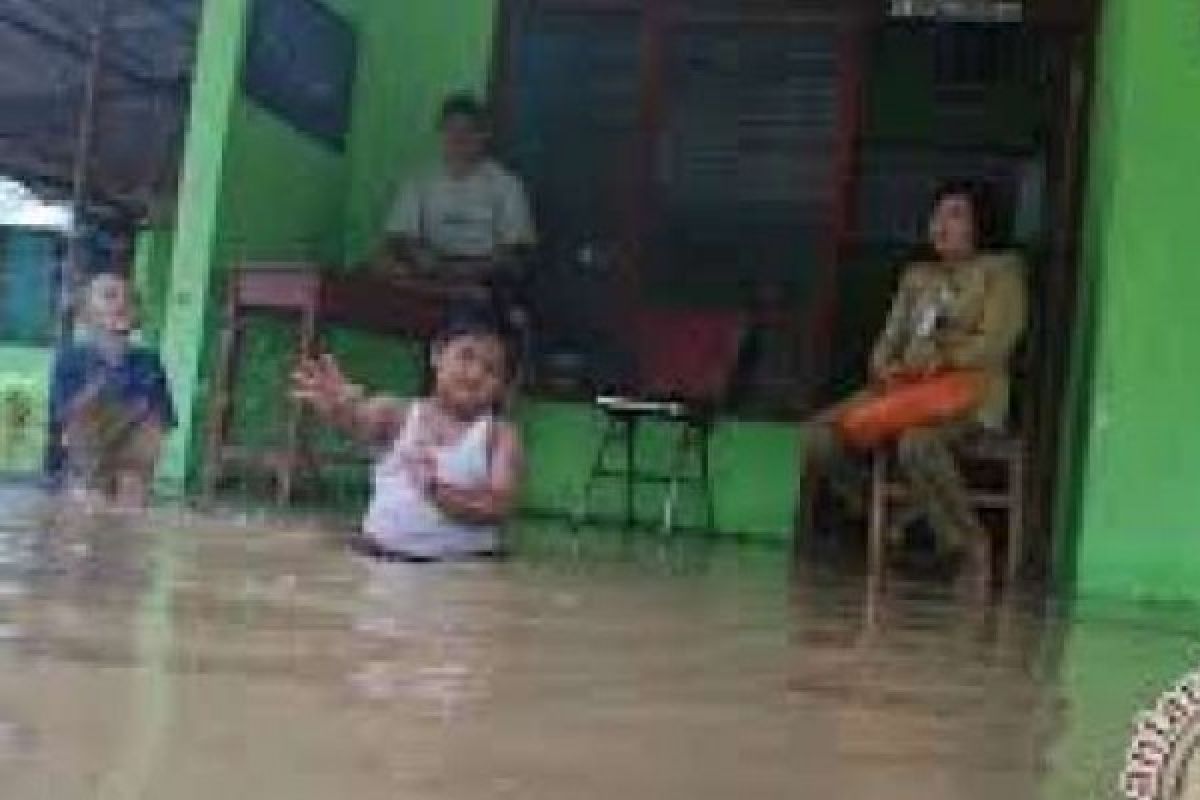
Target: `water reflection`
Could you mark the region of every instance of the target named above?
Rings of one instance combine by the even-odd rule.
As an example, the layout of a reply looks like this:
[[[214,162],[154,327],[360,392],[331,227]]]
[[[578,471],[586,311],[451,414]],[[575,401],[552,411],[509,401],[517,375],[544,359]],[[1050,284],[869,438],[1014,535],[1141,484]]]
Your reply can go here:
[[[395,701],[412,703],[426,714],[446,724],[466,714],[487,698],[496,659],[504,643],[504,621],[515,616],[507,604],[512,599],[505,581],[496,579],[494,564],[423,565],[380,563],[363,559],[364,579],[360,602],[354,616],[354,668],[349,682],[361,699],[373,703]]]
[[[337,797],[374,798],[779,798],[1075,798],[1112,796],[1130,717],[1200,656],[1192,619],[1151,613],[1090,613],[1068,620],[1038,597],[1015,597],[995,607],[966,607],[938,586],[898,582],[882,590],[853,575],[795,564],[783,549],[601,533],[575,537],[549,525],[524,527],[513,559],[503,563],[435,566],[376,563],[349,555],[329,527],[256,518],[215,520],[162,515],[140,522],[107,517],[73,522],[0,497],[0,797],[79,798]]]
[[[829,717],[830,758],[846,766],[840,791],[852,797],[1037,797],[1044,768],[1043,753],[1058,729],[1060,714],[1055,676],[1060,655],[1061,629],[1039,604],[1013,598],[998,606],[981,607],[960,604],[949,590],[913,583],[894,583],[872,591],[818,578],[797,583],[796,673],[790,688]]]

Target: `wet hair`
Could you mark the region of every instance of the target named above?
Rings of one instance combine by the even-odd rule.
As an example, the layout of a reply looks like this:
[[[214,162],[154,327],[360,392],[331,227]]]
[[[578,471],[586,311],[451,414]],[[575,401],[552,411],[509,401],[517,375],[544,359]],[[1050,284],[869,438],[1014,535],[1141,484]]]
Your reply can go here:
[[[518,336],[504,311],[497,304],[490,302],[464,302],[451,307],[446,314],[438,331],[433,340],[434,348],[442,347],[456,339],[470,336],[496,338],[503,345],[506,379],[512,380],[519,370],[519,349],[517,345]]]
[[[71,293],[72,312],[79,316],[86,315],[95,285],[102,279],[107,279],[119,281],[124,284],[130,295],[131,300],[136,306],[137,300],[132,283],[127,276],[115,270],[105,269],[88,273],[77,278],[74,282],[74,287]]]
[[[930,201],[924,221],[927,224],[940,204],[949,197],[960,196],[966,197],[970,204],[974,227],[976,248],[981,250],[998,248],[1004,245],[1005,227],[994,187],[987,182],[972,178],[952,178],[942,182],[935,191]]]
[[[470,92],[463,91],[453,93],[446,97],[442,104],[437,120],[439,129],[444,127],[450,119],[457,117],[468,118],[479,130],[487,126],[488,114],[486,109],[477,96]]]
[[[102,279],[115,280],[129,285],[129,277],[116,270],[110,269],[103,269],[86,273],[78,278],[78,284],[81,289],[89,289]]]

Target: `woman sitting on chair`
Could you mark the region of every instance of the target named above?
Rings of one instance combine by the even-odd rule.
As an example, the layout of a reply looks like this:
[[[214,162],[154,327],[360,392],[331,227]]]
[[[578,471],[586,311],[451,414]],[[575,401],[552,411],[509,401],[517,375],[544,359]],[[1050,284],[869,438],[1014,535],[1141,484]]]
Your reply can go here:
[[[843,423],[847,410],[869,398],[881,396],[899,383],[954,372],[976,376],[979,388],[968,408],[948,418],[898,431],[885,445],[895,447],[899,466],[912,494],[914,512],[929,522],[942,554],[954,560],[964,556],[968,567],[962,574],[978,587],[986,586],[990,562],[988,536],[970,501],[955,456],[956,447],[984,430],[1004,428],[1008,409],[1010,359],[1025,329],[1027,301],[1022,260],[1013,253],[985,252],[994,222],[982,186],[958,181],[945,184],[934,197],[928,228],[930,258],[912,263],[904,270],[884,328],[870,356],[870,385],[848,400],[821,413],[807,424],[805,438],[810,492],[813,499],[837,499],[848,513],[861,517],[865,509],[865,483],[855,461],[855,447]],[[910,516],[901,523],[897,535],[918,518]],[[832,489],[832,497],[822,497],[819,488]]]

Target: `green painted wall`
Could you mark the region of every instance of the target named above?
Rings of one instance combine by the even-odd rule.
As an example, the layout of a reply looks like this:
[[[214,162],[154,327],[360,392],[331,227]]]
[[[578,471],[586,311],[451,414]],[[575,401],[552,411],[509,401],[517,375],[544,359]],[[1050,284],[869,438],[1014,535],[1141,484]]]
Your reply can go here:
[[[790,538],[794,524],[798,437],[793,427],[739,420],[725,419],[715,431],[711,449],[716,518],[719,531],[780,540]],[[529,473],[523,505],[529,511],[554,514],[575,513],[604,429],[604,420],[588,405],[531,401],[523,404],[518,414],[528,453]],[[669,468],[678,430],[666,423],[644,425],[639,441],[639,468],[661,472]],[[599,485],[591,500],[596,517],[620,519],[624,507],[622,488],[619,482],[607,481]],[[659,524],[665,495],[663,487],[647,486],[636,491],[638,522]],[[704,517],[697,493],[684,491],[679,522],[683,526],[703,526]],[[619,464],[620,454],[614,450],[613,466]]]
[[[347,156],[294,129],[273,114],[256,105],[243,95],[235,103],[226,158],[227,173],[222,192],[222,219],[218,256],[225,265],[245,260],[314,260],[337,263],[341,256],[341,219]]]
[[[409,0],[402,2],[361,0],[360,69],[356,92],[350,148],[349,180],[346,198],[345,251],[349,261],[357,261],[369,255],[378,244],[384,220],[399,178],[437,157],[434,117],[446,92],[472,88],[484,95],[491,61],[495,0]]]
[[[1200,381],[1193,319],[1200,310],[1200,271],[1194,263],[1200,244],[1195,188],[1200,181],[1200,18],[1192,0],[1110,0],[1106,5],[1099,55],[1100,65],[1086,239],[1088,270],[1097,282],[1093,287],[1094,355],[1092,364],[1084,364],[1078,389],[1086,392],[1090,365],[1092,395],[1081,446],[1084,455],[1078,500],[1079,540],[1077,578],[1080,594],[1200,600],[1200,424]]]
[[[52,351],[48,349],[0,345],[0,474],[40,472],[45,442],[47,397]]]

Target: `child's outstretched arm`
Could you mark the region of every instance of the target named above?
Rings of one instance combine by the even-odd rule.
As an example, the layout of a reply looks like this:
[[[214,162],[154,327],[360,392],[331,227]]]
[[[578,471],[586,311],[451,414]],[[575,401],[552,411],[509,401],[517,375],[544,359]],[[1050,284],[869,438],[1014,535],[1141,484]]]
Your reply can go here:
[[[293,374],[292,397],[311,407],[322,419],[365,443],[378,445],[390,442],[399,432],[405,413],[405,403],[397,399],[384,396],[368,397],[362,387],[351,383],[346,379],[335,359],[331,355],[325,354],[316,359],[303,359]]]
[[[523,464],[522,450],[517,432],[508,423],[497,423],[494,428],[490,449],[488,486],[480,488],[460,488],[442,482],[435,476],[429,488],[429,496],[441,510],[452,518],[469,523],[484,524],[496,524],[504,522],[515,509],[520,487]]]

